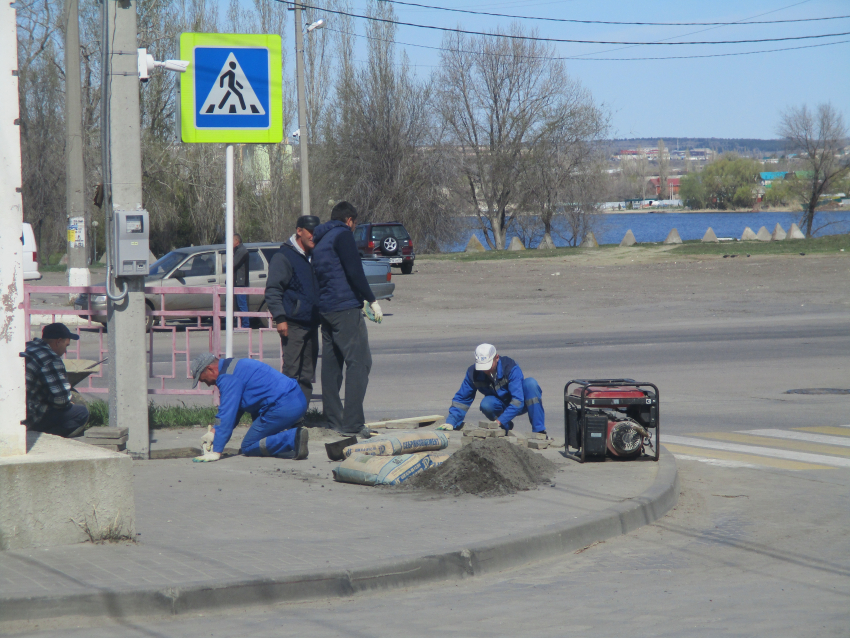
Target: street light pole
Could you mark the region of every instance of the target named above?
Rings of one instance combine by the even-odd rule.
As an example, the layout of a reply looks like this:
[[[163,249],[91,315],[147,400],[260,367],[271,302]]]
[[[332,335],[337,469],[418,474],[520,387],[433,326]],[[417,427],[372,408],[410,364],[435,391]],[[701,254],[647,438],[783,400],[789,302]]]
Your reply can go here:
[[[299,144],[300,150],[302,215],[310,215],[310,202],[309,179],[307,133],[305,83],[305,76],[303,52],[303,37],[301,17],[301,6],[297,1],[294,5],[294,14],[296,49],[296,63],[298,106]]]

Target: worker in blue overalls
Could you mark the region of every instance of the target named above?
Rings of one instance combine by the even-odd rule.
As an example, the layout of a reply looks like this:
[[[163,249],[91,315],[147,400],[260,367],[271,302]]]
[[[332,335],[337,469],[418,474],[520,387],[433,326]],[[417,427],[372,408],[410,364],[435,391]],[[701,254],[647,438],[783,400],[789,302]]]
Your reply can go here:
[[[525,378],[518,364],[508,357],[500,357],[492,344],[481,344],[475,350],[475,364],[469,367],[461,387],[454,397],[446,423],[440,429],[455,430],[463,428],[466,414],[473,402],[477,391],[484,395],[480,404],[480,411],[491,421],[495,421],[506,430],[513,429],[513,419],[518,416],[527,413],[532,426],[533,432],[546,434],[544,409],[542,405],[542,390],[534,378]]]
[[[296,380],[287,377],[259,360],[229,358],[220,360],[211,353],[204,353],[192,361],[191,368],[195,388],[199,381],[219,388],[220,398],[211,450],[193,460],[197,462],[218,461],[235,428],[246,411],[252,416],[253,422],[241,444],[240,453],[247,456],[271,456],[279,458],[302,460],[308,457],[308,430],[297,426],[307,409],[307,402]]]

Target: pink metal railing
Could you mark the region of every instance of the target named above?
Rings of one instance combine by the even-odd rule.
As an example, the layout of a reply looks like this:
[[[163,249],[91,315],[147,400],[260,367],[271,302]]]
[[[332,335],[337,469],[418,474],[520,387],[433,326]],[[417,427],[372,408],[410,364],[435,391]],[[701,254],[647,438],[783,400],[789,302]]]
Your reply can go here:
[[[149,333],[148,346],[148,393],[164,395],[213,395],[217,398],[216,390],[200,385],[196,388],[165,388],[166,379],[191,379],[189,372],[190,364],[193,354],[191,350],[191,336],[200,332],[208,332],[208,350],[219,356],[224,356],[221,323],[225,315],[221,308],[221,296],[226,295],[226,288],[219,286],[197,287],[147,287],[143,290],[147,296],[159,295],[159,308],[167,308],[167,295],[205,294],[212,296],[212,310],[153,310],[146,305],[146,316],[154,316],[154,324]],[[91,310],[92,296],[105,294],[105,286],[78,287],[58,286],[24,286],[25,335],[31,339],[31,315],[52,316],[52,322],[61,321],[63,316],[76,316],[88,319],[85,325],[75,326],[77,335],[97,333],[97,361],[108,357],[108,350],[104,338],[104,328],[100,323],[92,320],[92,316],[106,317]],[[279,353],[281,370],[283,359],[282,347],[274,327],[256,329],[258,336],[256,349],[254,345],[254,329],[235,328],[239,317],[256,317],[268,319],[271,327],[271,317],[268,311],[260,312],[234,312],[234,336],[247,333],[248,341],[248,356],[260,360],[264,359],[264,333],[274,333]],[[80,310],[32,307],[31,295],[66,295],[87,293],[88,307]],[[168,333],[171,337],[171,374],[157,374],[154,369],[154,357],[155,337]],[[179,349],[177,345],[177,326],[165,324],[168,318],[191,318],[196,320],[195,326],[185,326],[185,346]],[[79,391],[90,393],[107,393],[109,388],[93,384],[96,379],[102,379],[103,375],[100,371],[88,377],[86,387],[80,383],[76,387]],[[65,357],[80,359],[83,339],[74,342]],[[234,294],[263,295],[265,290],[257,287],[234,288]],[[185,360],[185,376],[178,377],[178,355]],[[206,318],[211,319],[211,326],[202,326],[201,321]],[[151,387],[151,380],[157,381],[158,387]]]

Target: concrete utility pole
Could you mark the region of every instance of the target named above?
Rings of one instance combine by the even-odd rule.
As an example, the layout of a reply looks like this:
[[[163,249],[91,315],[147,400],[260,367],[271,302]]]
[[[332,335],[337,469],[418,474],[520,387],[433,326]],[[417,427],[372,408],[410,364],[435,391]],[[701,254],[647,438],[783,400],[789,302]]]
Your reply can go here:
[[[301,5],[296,2],[294,6],[294,16],[296,47],[296,68],[297,80],[299,136],[302,207],[301,215],[310,215],[310,193],[308,159],[307,128],[304,61],[303,54],[303,36],[301,16]]]
[[[65,29],[65,127],[66,215],[69,229],[75,228],[73,240],[69,233],[68,244],[68,286],[88,286],[91,282],[86,241],[90,222],[86,213],[85,196],[85,180],[82,133],[81,82],[78,7],[78,0],[65,0],[64,7]]]
[[[107,195],[111,195],[111,205],[106,203],[108,216],[115,210],[142,210],[142,183],[136,5],[135,0],[122,0],[118,2],[107,0],[101,7],[108,12],[106,40],[109,57],[106,98],[108,102],[108,145],[110,178],[107,183]],[[108,299],[109,401],[109,421],[111,426],[129,427],[127,450],[134,459],[149,459],[150,441],[148,428],[144,277],[116,277],[116,287],[127,286],[127,296],[118,303]],[[112,264],[115,269],[116,250],[113,219],[107,218],[107,236]]]
[[[0,456],[26,455],[26,427],[22,423],[26,416],[25,365],[19,354],[24,351],[28,336],[24,332],[22,253],[22,228],[23,218],[21,189],[22,185],[18,90],[16,12],[11,3],[0,3],[0,95],[14,98],[0,100],[0,314],[0,415]]]

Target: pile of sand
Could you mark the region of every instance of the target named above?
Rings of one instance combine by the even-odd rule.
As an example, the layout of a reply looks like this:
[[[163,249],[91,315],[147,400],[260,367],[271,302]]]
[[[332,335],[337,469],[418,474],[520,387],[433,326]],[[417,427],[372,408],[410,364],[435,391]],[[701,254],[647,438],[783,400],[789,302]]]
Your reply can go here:
[[[452,495],[471,494],[482,496],[500,496],[535,488],[538,484],[550,481],[556,471],[556,466],[552,461],[533,451],[510,443],[500,438],[487,438],[476,440],[457,451],[441,465],[427,470],[413,477],[403,484],[411,488],[430,490]]]

